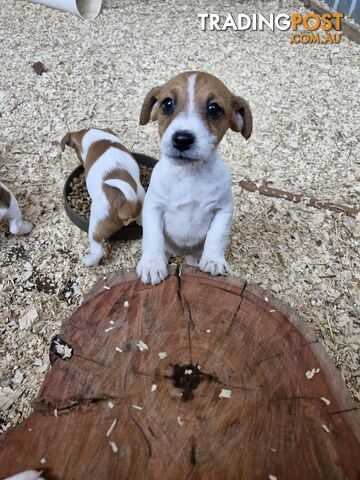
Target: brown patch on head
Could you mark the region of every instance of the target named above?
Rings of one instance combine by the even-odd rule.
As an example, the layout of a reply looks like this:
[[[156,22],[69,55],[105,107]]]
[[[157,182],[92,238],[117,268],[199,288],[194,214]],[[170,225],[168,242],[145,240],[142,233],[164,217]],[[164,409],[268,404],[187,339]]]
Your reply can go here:
[[[69,132],[62,138],[61,143],[61,147],[62,151],[64,151],[66,145],[72,148],[74,148],[77,155],[81,163],[83,163],[82,152],[82,140],[84,136],[88,131],[88,129],[84,129],[74,132]]]
[[[151,120],[158,120],[159,132],[161,137],[167,127],[178,114],[185,110],[188,102],[188,79],[190,75],[197,72],[184,72],[172,78],[162,86],[151,89],[145,98],[142,108],[140,118],[140,125],[145,125]],[[165,114],[162,110],[162,104],[166,99],[170,99],[174,101],[174,110],[169,114]]]
[[[11,199],[11,195],[9,191],[0,185],[0,208],[7,209],[10,207]]]
[[[158,122],[160,136],[162,136],[167,127],[178,114],[186,110],[189,103],[189,78],[196,74],[194,102],[196,110],[202,117],[211,134],[217,138],[217,143],[219,143],[224,135],[228,128],[241,133],[246,139],[250,137],[252,130],[252,118],[250,108],[248,104],[243,98],[236,96],[216,77],[210,74],[203,72],[189,71],[176,76],[163,85],[151,89],[145,98],[140,117],[140,124],[145,125],[151,120],[157,120]],[[214,118],[209,115],[208,106],[212,103],[216,104],[221,108],[221,113],[218,118]],[[162,105],[170,98],[173,102],[173,107],[170,112],[164,112]]]
[[[128,201],[122,192],[116,188],[105,184],[102,187],[110,205],[110,210],[107,218],[99,222],[98,223],[93,237],[95,241],[100,242],[110,237],[114,233],[119,230],[131,219],[135,219],[140,215],[142,208],[142,204],[140,200],[133,202]],[[119,179],[127,182],[137,193],[137,186],[135,181],[131,175],[127,171],[120,169],[115,169],[110,172],[104,177],[103,181],[113,179]]]
[[[196,109],[201,115],[211,134],[217,137],[219,143],[229,127],[236,132],[241,132],[246,139],[250,137],[252,129],[252,118],[250,109],[248,103],[240,97],[233,95],[229,89],[216,77],[208,73],[198,72],[196,77],[195,90],[195,97]],[[208,110],[209,105],[215,105],[220,106],[220,114],[218,118],[212,118]],[[240,119],[237,114],[241,115]]]
[[[114,142],[111,140],[98,140],[90,145],[85,162],[85,177],[87,177],[89,171],[95,162],[110,148],[116,148],[127,153],[131,155],[129,151],[125,146],[118,142]]]

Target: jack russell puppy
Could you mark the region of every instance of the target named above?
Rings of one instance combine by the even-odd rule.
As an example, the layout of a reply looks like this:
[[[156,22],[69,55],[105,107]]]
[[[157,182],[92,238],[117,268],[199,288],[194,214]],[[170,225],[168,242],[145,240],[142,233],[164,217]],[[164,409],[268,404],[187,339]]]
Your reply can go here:
[[[21,211],[18,203],[15,197],[11,191],[0,181],[0,219],[5,219],[9,221],[9,228],[11,233],[16,235],[21,234],[25,234],[29,233],[32,229],[32,223],[28,221],[23,220]]]
[[[118,137],[110,130],[91,128],[73,132],[68,132],[61,141],[62,152],[66,145],[74,148],[80,161],[84,166],[87,190],[91,199],[91,205],[88,235],[90,246],[90,253],[83,258],[84,264],[88,266],[96,266],[104,255],[102,242],[124,226],[134,221],[141,225],[141,212],[145,192],[140,182],[140,171],[137,162]]]
[[[199,266],[202,271],[217,275],[224,275],[229,269],[224,257],[232,220],[233,211],[230,173],[220,157],[217,147],[228,128],[240,133],[248,140],[252,131],[252,116],[248,103],[242,98],[231,93],[227,87],[216,77],[207,73],[194,71],[183,73],[173,78],[163,85],[151,89],[144,101],[140,116],[140,125],[145,125],[151,120],[157,120],[159,129],[161,158],[153,170],[143,209],[143,228],[142,257],[137,266],[137,274],[144,283],[157,284],[167,277],[169,254],[184,255],[189,264]]]

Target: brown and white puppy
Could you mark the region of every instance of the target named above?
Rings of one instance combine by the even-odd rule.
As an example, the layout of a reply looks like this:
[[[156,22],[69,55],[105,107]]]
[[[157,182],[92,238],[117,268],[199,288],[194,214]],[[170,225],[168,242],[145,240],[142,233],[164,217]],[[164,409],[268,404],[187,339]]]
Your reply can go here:
[[[161,158],[153,171],[143,210],[143,230],[142,257],[137,267],[138,275],[144,283],[157,284],[167,276],[167,259],[169,254],[186,255],[189,264],[198,265],[202,271],[216,275],[225,273],[229,270],[224,256],[232,219],[232,199],[230,175],[217,150],[218,145],[229,128],[242,134],[248,140],[252,131],[252,117],[249,105],[244,99],[232,93],[218,78],[203,72],[185,72],[173,78],[163,85],[151,89],[144,101],[140,116],[140,124],[145,125],[151,120],[156,120],[159,126]]]
[[[32,229],[32,223],[28,221],[23,220],[21,211],[18,202],[13,194],[4,184],[0,182],[0,219],[7,219],[9,222],[9,228],[11,233],[16,235],[19,234],[25,234],[29,233]]]
[[[83,262],[88,266],[97,265],[105,253],[101,242],[117,231],[134,220],[140,224],[142,205],[145,193],[140,181],[140,174],[137,162],[118,137],[110,130],[105,130],[90,128],[68,133],[64,137],[60,144],[63,152],[66,145],[74,148],[79,159],[84,165],[87,189],[91,200],[91,208],[88,235],[90,246],[90,253],[83,258]]]

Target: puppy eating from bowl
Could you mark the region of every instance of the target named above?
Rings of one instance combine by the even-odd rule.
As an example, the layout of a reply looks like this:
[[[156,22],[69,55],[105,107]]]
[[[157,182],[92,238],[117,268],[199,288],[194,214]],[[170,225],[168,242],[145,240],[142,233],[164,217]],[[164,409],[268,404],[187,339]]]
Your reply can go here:
[[[87,190],[91,199],[91,204],[88,236],[90,247],[90,253],[83,257],[83,263],[88,266],[97,265],[104,255],[102,242],[108,238],[114,233],[133,221],[141,225],[141,212],[145,192],[140,182],[140,171],[137,162],[118,137],[110,130],[91,128],[73,132],[68,132],[61,141],[62,152],[66,145],[74,148],[79,160],[84,166]]]
[[[207,73],[194,71],[183,73],[171,79],[163,85],[152,88],[146,96],[140,113],[140,124],[145,125],[151,120],[158,122],[161,157],[153,171],[143,208],[143,226],[142,257],[137,266],[137,274],[144,283],[158,284],[167,277],[169,255],[185,255],[187,262],[213,275],[223,275],[229,270],[225,257],[225,252],[232,220],[233,207],[230,174],[218,151],[218,145],[229,128],[242,134],[247,140],[252,134],[252,115],[248,103],[241,97],[234,94],[216,77]]]

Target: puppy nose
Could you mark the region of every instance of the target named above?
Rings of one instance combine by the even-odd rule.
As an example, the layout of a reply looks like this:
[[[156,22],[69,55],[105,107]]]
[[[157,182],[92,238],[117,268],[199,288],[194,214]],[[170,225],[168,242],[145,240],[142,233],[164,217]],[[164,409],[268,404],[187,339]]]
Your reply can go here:
[[[175,132],[172,138],[172,142],[174,147],[179,150],[182,151],[188,150],[193,144],[195,140],[195,139],[194,135],[190,132],[185,130],[183,130]]]

